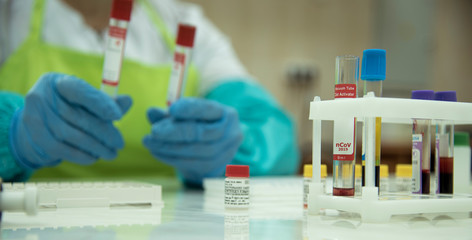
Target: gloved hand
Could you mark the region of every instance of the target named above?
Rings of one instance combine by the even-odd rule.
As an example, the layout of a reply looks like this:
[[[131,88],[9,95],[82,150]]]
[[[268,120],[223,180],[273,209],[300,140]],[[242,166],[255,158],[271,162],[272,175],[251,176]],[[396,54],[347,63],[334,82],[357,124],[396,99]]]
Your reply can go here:
[[[98,158],[109,159],[116,158],[117,150],[123,148],[124,142],[120,132],[113,126],[112,121],[120,119],[128,110],[132,103],[131,98],[127,96],[119,96],[115,100],[88,84],[84,81],[73,76],[55,73],[49,73],[42,76],[26,95],[24,108],[16,111],[12,119],[10,130],[10,147],[18,163],[24,167],[34,169],[46,166],[58,165],[62,160],[66,159],[72,162],[85,165],[94,163]]]
[[[242,141],[242,132],[239,125],[239,120],[237,112],[232,108],[210,100],[191,98],[182,98],[171,105],[168,114],[163,110],[155,108],[150,108],[147,113],[148,119],[152,125],[151,134],[144,137],[143,144],[149,149],[153,156],[176,168],[183,177],[187,183],[200,185],[204,177],[211,177],[222,176],[224,172],[226,164],[230,163],[236,153],[238,148]]]

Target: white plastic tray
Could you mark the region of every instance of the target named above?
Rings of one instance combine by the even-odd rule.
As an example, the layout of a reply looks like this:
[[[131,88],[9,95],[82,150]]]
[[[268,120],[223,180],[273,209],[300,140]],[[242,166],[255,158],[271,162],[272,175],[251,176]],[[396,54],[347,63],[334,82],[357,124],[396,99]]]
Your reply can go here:
[[[381,117],[383,122],[399,124],[410,123],[412,118],[427,119],[438,120],[449,120],[456,124],[472,124],[472,104],[468,103],[388,98],[377,98],[370,94],[363,98],[331,100],[323,101],[317,96],[310,106],[310,118],[313,122],[313,181],[310,187],[310,193],[308,197],[308,203],[309,213],[315,215],[320,213],[320,209],[333,209],[359,213],[364,222],[387,222],[392,215],[428,213],[472,212],[472,196],[466,195],[419,196],[415,195],[400,197],[379,197],[378,190],[374,185],[375,130],[375,117]],[[354,118],[363,119],[366,130],[366,186],[362,188],[362,196],[354,198],[328,195],[323,192],[320,173],[321,157],[321,137],[322,133],[321,120],[333,120],[341,118]]]

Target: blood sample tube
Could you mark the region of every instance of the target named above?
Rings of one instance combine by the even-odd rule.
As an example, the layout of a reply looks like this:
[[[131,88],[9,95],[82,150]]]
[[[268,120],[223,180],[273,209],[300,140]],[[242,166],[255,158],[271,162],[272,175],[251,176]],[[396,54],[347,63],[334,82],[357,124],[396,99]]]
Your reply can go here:
[[[174,102],[180,98],[184,94],[185,86],[187,75],[187,71],[190,60],[193,47],[196,28],[193,26],[185,24],[179,24],[175,50],[174,55],[174,59],[173,66],[169,83],[167,99],[167,105],[170,106]]]
[[[430,194],[430,177],[431,139],[431,119],[413,119],[412,146],[412,193],[417,194]],[[412,91],[412,99],[430,100],[434,100],[434,91],[428,90],[418,90],[416,91]]]
[[[354,196],[355,180],[355,167],[356,119],[341,118],[334,120],[333,147],[333,195],[338,196]],[[335,86],[335,100],[340,101],[347,98],[357,98],[357,86],[359,75],[359,57],[347,55],[345,56],[338,56],[336,59]]]
[[[104,61],[101,90],[113,98],[117,95],[123,57],[124,53],[126,36],[132,10],[133,0],[114,0],[112,4],[111,17],[110,17],[108,34],[106,42]]]
[[[452,121],[442,120],[437,120],[436,131],[435,167],[436,175],[435,173],[436,187],[436,193],[442,193],[453,194],[453,172],[454,164],[453,166],[454,158],[454,124]],[[450,101],[455,102],[457,101],[456,92],[454,91],[443,91],[435,93],[435,100],[442,101]]]

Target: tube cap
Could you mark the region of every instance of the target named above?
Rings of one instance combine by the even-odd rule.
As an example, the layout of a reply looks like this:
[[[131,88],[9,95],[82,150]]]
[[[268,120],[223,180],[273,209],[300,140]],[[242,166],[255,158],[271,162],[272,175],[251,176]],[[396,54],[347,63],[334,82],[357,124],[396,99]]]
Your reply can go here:
[[[381,164],[380,167],[380,177],[388,178],[389,176],[389,168],[387,164]]]
[[[434,98],[434,91],[430,90],[414,90],[413,92],[412,90],[412,95],[411,99],[431,100],[435,99]]]
[[[362,176],[362,166],[360,164],[356,164],[355,167],[355,178],[361,178]]]
[[[468,132],[455,132],[454,135],[454,145],[457,146],[470,146],[470,137]]]
[[[440,91],[435,93],[435,100],[444,101],[448,101],[457,102],[456,92],[454,91]]]
[[[112,18],[129,21],[130,19],[132,9],[133,1],[134,0],[113,0],[111,14],[111,18]]]
[[[412,176],[412,165],[410,164],[397,164],[396,167],[396,177],[407,177],[407,178]]]
[[[313,173],[312,169],[312,165],[310,164],[305,164],[304,167],[304,171],[303,176],[307,178],[308,178],[312,177],[312,173]]]
[[[226,168],[226,172],[225,176],[228,177],[249,177],[249,166],[245,165],[227,165]]]
[[[386,76],[386,50],[380,49],[367,49],[363,51],[361,79],[369,81],[378,81],[385,80]]]
[[[327,165],[325,164],[321,164],[321,178],[326,178],[327,176]]]
[[[194,43],[194,39],[196,30],[195,26],[183,24],[179,24],[178,26],[177,43],[179,45],[187,47],[193,47]]]

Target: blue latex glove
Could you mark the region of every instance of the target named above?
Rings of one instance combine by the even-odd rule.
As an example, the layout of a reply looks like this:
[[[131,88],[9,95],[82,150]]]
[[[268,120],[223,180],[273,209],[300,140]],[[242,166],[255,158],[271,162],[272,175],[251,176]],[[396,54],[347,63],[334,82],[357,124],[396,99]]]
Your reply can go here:
[[[94,163],[98,158],[109,159],[116,158],[117,150],[123,148],[124,142],[120,132],[113,126],[112,121],[120,119],[127,111],[132,103],[131,98],[127,96],[118,96],[115,101],[107,95],[96,89],[84,81],[73,76],[55,73],[50,73],[42,76],[26,95],[24,107],[16,112],[12,119],[10,130],[10,146],[15,157],[21,166],[32,169],[60,164],[61,160],[67,159],[72,162],[85,165]]]
[[[191,98],[184,98],[175,102],[170,108],[168,113],[163,110],[155,108],[150,108],[147,113],[148,118],[152,125],[151,134],[144,137],[143,144],[149,149],[153,156],[170,165],[174,166],[183,177],[186,183],[200,185],[204,177],[211,177],[222,176],[225,170],[225,166],[233,159],[242,140],[242,132],[239,125],[239,120],[237,112],[232,108],[210,100]]]

